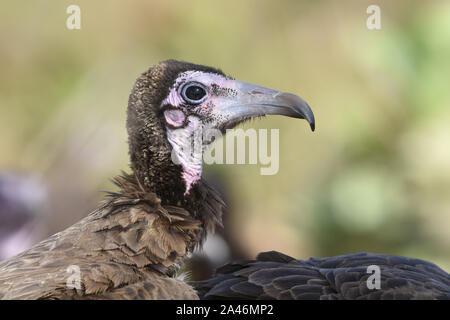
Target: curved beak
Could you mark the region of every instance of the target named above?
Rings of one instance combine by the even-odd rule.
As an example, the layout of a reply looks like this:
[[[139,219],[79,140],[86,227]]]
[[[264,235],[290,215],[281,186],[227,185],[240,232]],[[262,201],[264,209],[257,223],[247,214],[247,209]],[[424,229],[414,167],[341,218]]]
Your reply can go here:
[[[307,103],[300,97],[291,93],[282,92],[252,84],[235,80],[231,80],[233,83],[234,95],[226,100],[229,100],[216,110],[224,117],[223,128],[229,128],[237,124],[250,118],[267,115],[281,115],[296,118],[305,119],[309,124],[313,132],[315,129],[315,120],[313,112]]]

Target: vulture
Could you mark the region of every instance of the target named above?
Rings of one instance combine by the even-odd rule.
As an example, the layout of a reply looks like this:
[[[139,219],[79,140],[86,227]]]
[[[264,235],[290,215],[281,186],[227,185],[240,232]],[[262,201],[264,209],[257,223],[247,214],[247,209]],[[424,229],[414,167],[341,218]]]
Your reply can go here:
[[[83,219],[66,229],[40,242],[23,252],[0,263],[0,299],[198,299],[198,295],[191,286],[177,278],[177,272],[195,248],[201,246],[207,235],[221,225],[225,204],[218,192],[201,178],[203,150],[221,133],[248,119],[274,114],[306,119],[314,130],[314,115],[306,102],[298,96],[235,80],[218,69],[174,60],[168,60],[156,64],[138,77],[129,96],[127,112],[127,127],[131,172],[118,175],[113,179],[119,190],[115,192],[109,192],[103,202],[92,212]]]
[[[418,260],[380,255],[360,254],[302,261],[274,252],[260,254],[256,260],[237,261],[218,269],[215,277],[209,280],[189,283],[178,278],[178,271],[195,248],[201,247],[207,235],[221,225],[225,204],[220,195],[201,177],[203,150],[220,134],[251,118],[269,115],[282,115],[306,120],[313,131],[315,127],[314,115],[307,103],[299,96],[236,80],[226,75],[220,69],[167,59],[155,65],[138,77],[129,97],[127,112],[127,126],[130,161],[130,172],[120,174],[113,179],[118,191],[108,193],[99,207],[77,223],[37,244],[25,251],[0,263],[0,299],[226,299],[255,299],[390,298],[449,298],[449,275],[434,265]],[[367,274],[364,270],[369,263],[381,267],[381,288],[368,293],[364,286]]]

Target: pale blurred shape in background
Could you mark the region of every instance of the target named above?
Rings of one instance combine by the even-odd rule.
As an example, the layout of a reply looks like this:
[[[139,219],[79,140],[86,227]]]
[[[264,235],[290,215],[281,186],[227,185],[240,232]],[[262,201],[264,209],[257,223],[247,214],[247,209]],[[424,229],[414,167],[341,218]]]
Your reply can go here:
[[[311,134],[304,122],[274,116],[243,127],[280,128],[280,171],[274,176],[260,176],[259,166],[241,165],[205,166],[205,174],[214,176],[226,193],[230,207],[225,230],[237,241],[241,256],[252,257],[259,251],[275,249],[300,258],[366,251],[412,256],[433,261],[449,271],[450,261],[450,3],[445,1],[187,1],[99,1],[77,0],[81,10],[81,30],[66,29],[66,9],[73,1],[4,1],[0,6],[0,170],[12,170],[40,177],[46,184],[48,195],[46,236],[65,228],[90,212],[104,195],[100,191],[114,188],[109,179],[128,166],[125,121],[128,94],[136,77],[157,61],[172,58],[218,67],[237,79],[298,94],[310,103],[316,115],[317,130]],[[382,30],[368,30],[366,8],[372,4],[381,5]]]

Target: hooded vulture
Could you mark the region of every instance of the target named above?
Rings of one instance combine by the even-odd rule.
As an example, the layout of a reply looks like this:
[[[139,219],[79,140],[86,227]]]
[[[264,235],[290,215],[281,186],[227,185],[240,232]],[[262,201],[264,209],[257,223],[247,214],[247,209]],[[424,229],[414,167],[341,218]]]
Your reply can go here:
[[[216,277],[208,281],[190,284],[176,278],[179,268],[194,249],[201,246],[207,235],[220,225],[225,204],[218,193],[201,178],[203,148],[212,142],[214,136],[207,132],[223,132],[250,118],[274,114],[306,119],[313,131],[315,124],[314,115],[306,102],[298,96],[235,80],[218,69],[168,59],[152,67],[137,79],[129,98],[127,113],[127,125],[131,173],[123,173],[113,179],[119,191],[109,193],[99,207],[79,222],[39,243],[22,253],[0,263],[0,299],[164,299],[241,298],[278,299],[291,298],[412,298],[416,297],[449,298],[449,276],[434,265],[418,260],[379,255],[359,254],[324,259],[296,260],[276,252],[261,254],[257,260],[236,262],[219,269]],[[368,263],[381,265],[381,288],[378,293],[368,294],[361,284],[367,274],[362,271]]]

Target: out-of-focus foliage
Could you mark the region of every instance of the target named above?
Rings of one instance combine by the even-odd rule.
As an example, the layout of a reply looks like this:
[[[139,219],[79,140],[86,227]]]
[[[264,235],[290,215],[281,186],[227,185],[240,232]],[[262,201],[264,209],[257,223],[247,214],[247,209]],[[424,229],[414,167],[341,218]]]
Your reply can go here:
[[[128,94],[137,75],[159,60],[174,58],[218,67],[238,79],[301,95],[310,103],[316,115],[316,133],[309,132],[305,122],[281,117],[267,118],[243,127],[280,128],[280,170],[276,176],[260,176],[258,166],[244,165],[205,166],[205,171],[223,178],[233,215],[226,225],[235,237],[240,237],[249,256],[263,250],[276,249],[300,258],[364,251],[382,252],[428,259],[450,270],[450,3],[444,1],[142,1],[75,1],[2,1],[0,10],[0,168],[37,173],[48,183],[51,205],[50,232],[57,232],[88,213],[102,197],[100,190],[112,188],[109,178],[128,166],[125,117]],[[371,4],[380,4],[382,29],[370,31],[366,27],[366,8]],[[81,9],[81,30],[66,30],[66,8],[75,2]]]

